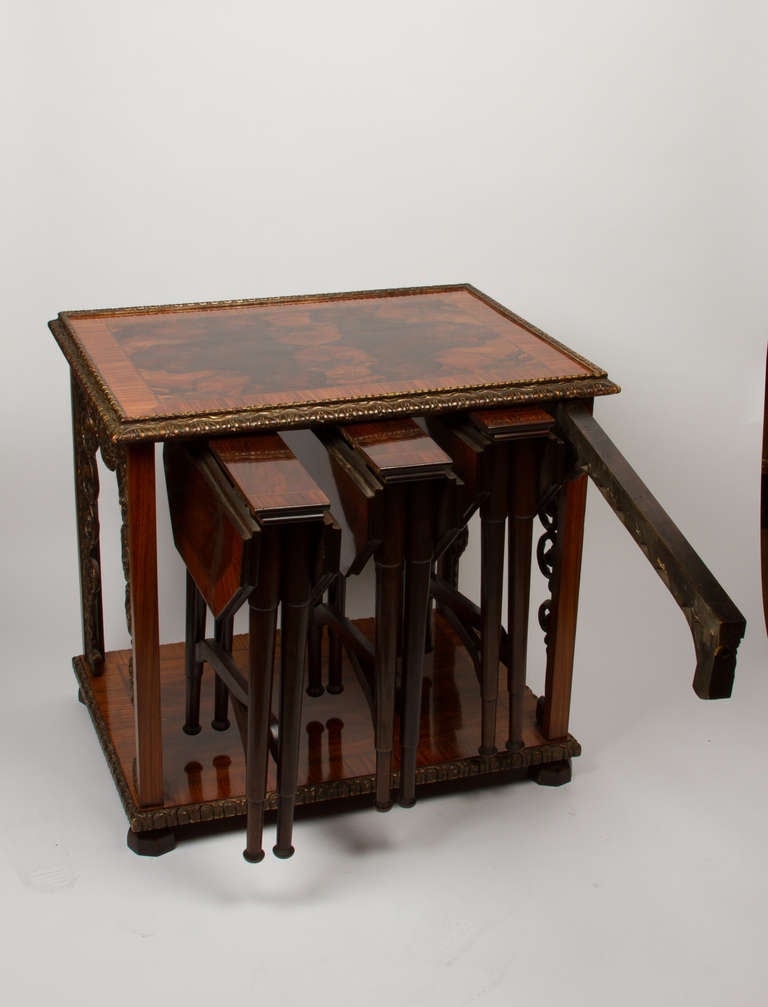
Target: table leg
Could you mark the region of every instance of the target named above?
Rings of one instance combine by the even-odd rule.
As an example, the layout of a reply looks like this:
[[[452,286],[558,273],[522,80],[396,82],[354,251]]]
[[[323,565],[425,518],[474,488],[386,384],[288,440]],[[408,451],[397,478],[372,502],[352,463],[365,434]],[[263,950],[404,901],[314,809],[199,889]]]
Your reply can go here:
[[[508,750],[516,751],[522,748],[523,705],[526,680],[528,622],[529,618],[533,520],[536,508],[537,484],[537,447],[533,441],[524,440],[512,445],[509,518],[508,572],[508,632],[510,653],[508,658],[509,722]]]
[[[587,477],[583,475],[566,483],[559,496],[556,527],[557,533],[552,584],[552,600],[549,622],[545,695],[540,718],[542,732],[547,739],[557,739],[567,735],[569,717],[584,525],[587,484]]]
[[[99,479],[97,462],[98,432],[94,412],[73,373],[71,381],[72,418],[78,548],[80,577],[83,653],[92,673],[98,675],[103,671],[104,649],[102,590],[100,555],[100,531],[98,505]]]
[[[389,810],[392,804],[391,789],[398,641],[402,619],[402,605],[401,601],[404,548],[404,513],[405,501],[402,487],[393,487],[385,494],[384,529],[382,543],[375,554],[375,737],[376,759],[376,808],[381,811]]]
[[[279,533],[272,530],[264,534],[260,566],[258,586],[249,598],[249,659],[248,664],[249,684],[248,723],[246,738],[247,843],[243,854],[246,860],[255,863],[263,859],[263,825],[269,752],[268,737],[270,721],[277,611],[279,599],[280,555]]]
[[[426,629],[426,624],[429,613],[429,591],[434,545],[434,528],[433,513],[436,501],[429,484],[415,484],[411,487],[406,544],[403,664],[402,685],[404,700],[402,706],[401,737],[401,769],[399,803],[405,808],[415,804],[415,779],[420,730]]]
[[[501,630],[505,530],[507,513],[507,453],[504,446],[492,446],[486,454],[488,467],[486,483],[490,492],[480,507],[481,529],[481,677],[482,717],[480,754],[489,756],[496,753],[496,728]]]
[[[293,853],[292,837],[299,759],[301,714],[304,684],[307,635],[311,594],[311,579],[317,535],[305,524],[296,528],[287,527],[282,530],[281,583],[281,657],[278,762],[278,810],[276,843],[272,851],[281,859],[290,857]]]
[[[156,499],[155,492],[155,448],[153,443],[141,443],[127,447],[127,505],[131,608],[133,635],[133,656],[137,765],[136,773],[140,806],[163,804],[163,783],[157,577]]]

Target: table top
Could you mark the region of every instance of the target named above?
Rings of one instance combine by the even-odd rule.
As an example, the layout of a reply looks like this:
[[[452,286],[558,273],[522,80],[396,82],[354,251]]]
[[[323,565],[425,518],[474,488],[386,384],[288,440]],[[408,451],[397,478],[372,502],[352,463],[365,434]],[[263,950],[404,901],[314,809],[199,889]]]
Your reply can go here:
[[[619,391],[606,373],[468,284],[459,285],[138,308],[63,312],[49,325],[73,370],[94,403],[110,437],[116,441],[160,440],[178,437],[307,426],[324,422],[372,419],[450,409],[472,409],[515,402],[587,397]]]

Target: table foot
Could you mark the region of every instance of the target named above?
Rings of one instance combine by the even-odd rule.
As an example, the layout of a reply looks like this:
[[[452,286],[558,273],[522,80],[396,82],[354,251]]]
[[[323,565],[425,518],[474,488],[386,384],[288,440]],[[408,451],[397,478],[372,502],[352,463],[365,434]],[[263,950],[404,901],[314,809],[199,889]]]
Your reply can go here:
[[[159,857],[173,850],[176,845],[175,831],[162,829],[136,833],[130,829],[127,834],[127,845],[135,853],[140,856]]]
[[[572,777],[571,760],[568,758],[563,760],[532,767],[531,772],[531,776],[534,781],[540,785],[554,787],[560,786],[571,782]]]
[[[265,855],[263,849],[253,853],[246,849],[243,852],[243,856],[246,861],[253,864],[260,863],[264,859]]]

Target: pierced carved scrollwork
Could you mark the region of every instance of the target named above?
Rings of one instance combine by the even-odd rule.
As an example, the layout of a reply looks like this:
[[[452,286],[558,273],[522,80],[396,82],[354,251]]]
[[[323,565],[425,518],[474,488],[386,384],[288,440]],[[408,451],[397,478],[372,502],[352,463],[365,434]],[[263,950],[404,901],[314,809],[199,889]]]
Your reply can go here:
[[[544,642],[547,647],[550,642],[550,638],[552,603],[551,595],[554,570],[555,551],[557,547],[559,494],[555,493],[547,498],[538,511],[538,516],[545,530],[537,543],[536,556],[538,567],[547,581],[547,588],[551,596],[538,607],[538,622],[544,634]]]
[[[81,593],[81,605],[84,655],[93,674],[101,674],[104,657],[104,647],[99,514],[98,508],[99,484],[97,453],[99,442],[99,427],[98,416],[74,375],[71,383],[76,507]]]

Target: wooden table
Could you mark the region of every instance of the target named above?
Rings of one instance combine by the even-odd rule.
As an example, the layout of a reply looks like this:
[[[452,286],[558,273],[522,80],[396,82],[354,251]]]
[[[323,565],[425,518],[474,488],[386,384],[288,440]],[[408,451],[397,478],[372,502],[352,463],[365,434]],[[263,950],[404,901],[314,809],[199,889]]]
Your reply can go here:
[[[183,681],[181,644],[159,645],[154,444],[164,440],[315,426],[331,422],[466,411],[514,403],[543,402],[557,419],[557,433],[570,443],[573,466],[568,480],[561,567],[552,593],[559,620],[548,653],[565,713],[558,717],[557,736],[545,736],[536,717],[536,696],[527,697],[523,750],[482,757],[477,754],[479,702],[471,664],[453,631],[437,616],[427,677],[435,693],[422,727],[418,783],[422,785],[489,774],[527,773],[531,767],[561,764],[580,751],[567,729],[587,472],[593,476],[686,612],[700,659],[695,686],[701,695],[728,695],[743,620],[695,554],[591,419],[592,399],[620,391],[600,369],[467,284],[304,297],[62,313],[49,325],[71,368],[75,473],[84,653],[74,659],[75,672],[130,820],[129,842],[142,853],[169,849],[175,829],[197,822],[243,815],[243,761],[236,738],[206,731],[194,738],[182,733]],[[373,793],[371,726],[353,683],[342,696],[307,701],[306,769],[298,800],[309,804]],[[117,474],[123,521],[123,557],[132,652],[106,652],[103,635],[96,451]],[[507,716],[502,697],[499,722]]]

